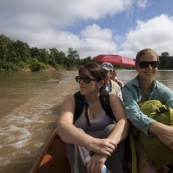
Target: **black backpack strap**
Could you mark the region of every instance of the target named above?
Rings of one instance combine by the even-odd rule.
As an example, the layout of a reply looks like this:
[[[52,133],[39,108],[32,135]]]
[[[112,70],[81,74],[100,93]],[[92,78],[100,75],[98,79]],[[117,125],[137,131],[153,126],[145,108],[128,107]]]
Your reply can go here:
[[[87,102],[84,102],[85,106],[85,116],[87,123],[87,124],[90,128],[90,122],[88,114],[88,108],[89,106]]]
[[[110,105],[109,96],[109,92],[108,91],[104,89],[104,90],[101,91],[100,96],[100,102],[103,109],[109,117],[115,120],[116,121],[111,108]]]
[[[80,94],[80,91],[78,91],[78,92],[74,94],[75,101],[75,105],[74,120],[74,124],[75,122],[81,115],[85,104],[85,116],[88,126],[90,126],[89,116],[88,115],[88,104],[86,101],[85,103],[84,96]]]
[[[84,104],[84,96],[80,94],[80,91],[79,91],[74,94],[75,104],[74,120],[74,122],[79,118],[83,110]]]
[[[85,102],[84,97],[84,96],[80,94],[80,91],[78,91],[78,92],[74,94],[75,104],[74,121],[75,124],[75,121],[79,118],[82,113],[84,106],[84,105],[86,106],[85,115],[87,122],[88,126],[90,126],[90,124],[88,114],[88,104]],[[109,96],[109,92],[106,90],[102,90],[100,94],[100,102],[103,109],[109,117],[116,121],[116,120],[113,114],[112,110],[110,106]]]

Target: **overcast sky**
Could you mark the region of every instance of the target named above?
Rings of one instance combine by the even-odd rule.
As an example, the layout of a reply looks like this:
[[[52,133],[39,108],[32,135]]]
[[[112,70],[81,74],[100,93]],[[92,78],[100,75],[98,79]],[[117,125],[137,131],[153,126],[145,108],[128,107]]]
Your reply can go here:
[[[135,58],[137,51],[138,51],[144,48],[152,48],[160,55],[164,52],[168,52],[170,56],[173,56],[173,0],[85,0],[15,0],[0,0],[0,34],[3,34],[13,40],[20,40],[29,44],[30,47],[45,48],[49,51],[49,48],[55,48],[67,54],[68,48],[71,47],[75,50],[77,50],[81,58],[85,58],[89,56],[93,57],[102,54],[117,54],[132,58]]]

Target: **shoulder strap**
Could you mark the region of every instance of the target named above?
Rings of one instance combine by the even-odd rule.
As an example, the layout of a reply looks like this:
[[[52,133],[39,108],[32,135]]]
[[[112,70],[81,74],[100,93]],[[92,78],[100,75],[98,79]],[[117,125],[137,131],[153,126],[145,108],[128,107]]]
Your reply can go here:
[[[104,89],[104,90],[101,91],[100,96],[100,102],[103,109],[109,117],[115,120],[115,116],[114,118],[112,110],[110,106],[109,93],[108,91]]]
[[[173,109],[169,107],[170,115],[170,125],[173,126]]]
[[[74,122],[79,118],[83,110],[84,104],[84,96],[80,94],[80,91],[79,91],[74,94],[75,104],[74,120]]]
[[[131,153],[132,157],[131,155],[132,159],[131,166],[131,172],[134,173],[138,173],[139,168],[140,169],[150,160],[149,157],[143,158],[142,161],[139,162],[139,166],[137,168],[137,157],[135,145],[133,133],[133,131],[131,131],[129,135],[130,143]]]
[[[109,117],[115,120],[115,116],[114,118],[112,110],[110,106],[109,96],[109,92],[105,90],[102,90],[100,94],[100,102],[102,107],[106,113]],[[80,94],[80,91],[78,91],[78,92],[74,94],[75,104],[74,120],[74,122],[79,118],[83,110],[84,104],[85,106],[84,96]]]

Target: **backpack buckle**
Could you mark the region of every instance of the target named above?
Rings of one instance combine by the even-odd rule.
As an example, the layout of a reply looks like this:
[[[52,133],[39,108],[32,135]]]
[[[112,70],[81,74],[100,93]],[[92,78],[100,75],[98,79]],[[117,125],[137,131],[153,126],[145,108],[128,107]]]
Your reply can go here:
[[[156,108],[156,112],[159,113],[157,114],[162,113],[167,111],[167,107],[163,106],[159,107],[157,110]]]

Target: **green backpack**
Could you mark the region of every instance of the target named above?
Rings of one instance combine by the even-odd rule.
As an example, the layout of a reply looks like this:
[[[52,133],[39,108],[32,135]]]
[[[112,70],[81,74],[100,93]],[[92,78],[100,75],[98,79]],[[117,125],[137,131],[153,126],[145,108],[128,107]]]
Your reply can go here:
[[[132,173],[136,173],[137,171],[137,163],[135,147],[133,138],[133,134],[137,140],[143,148],[149,157],[149,158],[156,166],[161,167],[159,166],[173,165],[173,151],[170,149],[157,138],[157,136],[149,136],[151,137],[146,136],[143,132],[139,131],[137,128],[133,127],[132,132],[130,135],[130,142],[132,154]],[[164,105],[158,100],[149,100],[145,102],[143,102],[138,104],[142,112],[152,118],[159,122],[173,127],[173,109]],[[144,163],[140,163],[142,164],[141,166],[145,165],[143,164],[148,160],[145,160]]]

